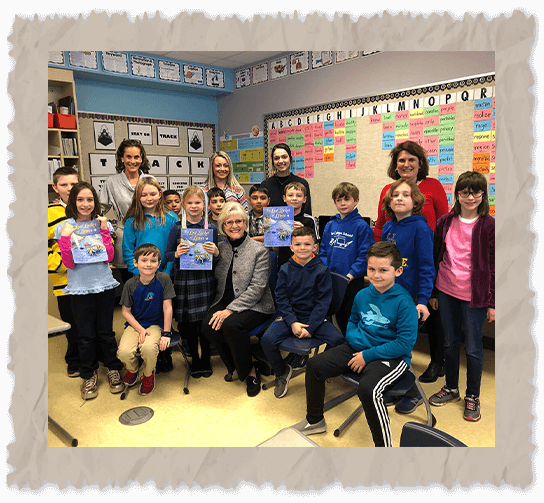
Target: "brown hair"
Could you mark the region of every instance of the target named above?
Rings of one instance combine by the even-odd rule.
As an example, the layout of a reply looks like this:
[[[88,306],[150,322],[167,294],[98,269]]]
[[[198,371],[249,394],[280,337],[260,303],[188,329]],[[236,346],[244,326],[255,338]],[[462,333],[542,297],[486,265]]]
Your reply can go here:
[[[397,162],[400,152],[405,151],[417,157],[418,157],[420,166],[417,176],[418,181],[425,179],[429,173],[429,166],[425,150],[418,143],[411,141],[406,141],[399,144],[390,151],[391,162],[388,168],[387,175],[394,180],[398,180],[400,176],[397,171]]]
[[[274,175],[277,171],[274,164],[274,153],[277,149],[281,149],[285,150],[288,155],[290,164],[291,166],[292,160],[292,155],[290,147],[285,143],[279,143],[275,145],[274,145],[271,150],[271,159],[272,163],[271,170]]]
[[[388,241],[380,241],[370,246],[367,251],[367,262],[370,257],[385,258],[389,258],[391,263],[395,270],[399,269],[402,264],[402,256],[396,244]]]
[[[315,245],[317,242],[317,238],[315,232],[312,228],[305,226],[301,227],[299,227],[293,230],[291,234],[291,239],[295,237],[310,236],[311,236]]]
[[[165,206],[163,192],[158,182],[152,176],[147,176],[139,179],[139,180],[135,188],[131,204],[123,220],[124,224],[130,217],[134,217],[132,224],[135,230],[145,230],[147,221],[149,220],[145,215],[144,209],[140,200],[143,189],[147,184],[155,187],[159,190],[160,198],[156,206],[157,212],[160,219],[160,225],[165,225],[166,221],[166,214],[168,210]]]
[[[306,189],[302,183],[294,181],[287,184],[284,189],[284,195],[288,192],[286,191],[293,189],[298,190],[302,192],[305,197],[306,195]]]
[[[91,219],[95,219],[99,215],[101,214],[101,207],[99,198],[97,193],[94,187],[90,184],[86,182],[82,181],[74,185],[71,190],[69,196],[65,211],[68,218],[72,218],[76,221],[79,215],[76,204],[76,200],[78,195],[80,191],[84,189],[88,189],[92,192],[94,200],[94,208],[91,214]]]
[[[480,173],[472,171],[468,171],[460,174],[455,185],[454,196],[454,202],[452,210],[455,215],[459,216],[461,212],[461,207],[458,198],[458,192],[468,189],[474,192],[483,191],[482,200],[478,207],[478,216],[482,217],[489,214],[489,207],[487,181],[484,176]]]
[[[152,255],[158,258],[159,262],[161,259],[161,253],[158,247],[152,244],[146,243],[138,246],[134,251],[134,260],[137,261],[140,256]]]
[[[359,190],[354,184],[347,182],[342,182],[333,189],[332,194],[332,198],[334,202],[339,198],[348,198],[353,197],[354,201],[359,199]]]
[[[121,142],[118,148],[116,154],[116,170],[118,173],[122,172],[125,168],[122,159],[124,156],[126,148],[135,147],[139,148],[142,161],[139,170],[145,174],[149,173],[150,167],[149,161],[146,156],[145,150],[143,146],[139,140],[131,139],[126,139]]]
[[[78,171],[72,167],[59,167],[53,174],[53,183],[55,186],[58,182],[58,181],[61,176],[69,176],[73,175],[78,176]]]
[[[410,180],[400,179],[391,185],[391,186],[387,191],[382,201],[382,210],[386,212],[387,216],[392,220],[396,220],[396,215],[390,207],[390,204],[393,198],[392,194],[397,188],[404,183],[408,185],[411,189],[411,197],[414,204],[412,211],[412,215],[421,215],[421,211],[425,202],[425,195],[421,193],[417,184]]]

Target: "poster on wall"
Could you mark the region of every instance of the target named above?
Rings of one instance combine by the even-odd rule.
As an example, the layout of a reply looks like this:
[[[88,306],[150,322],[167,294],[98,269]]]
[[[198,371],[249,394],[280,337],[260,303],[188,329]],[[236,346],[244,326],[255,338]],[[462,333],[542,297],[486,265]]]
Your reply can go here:
[[[158,60],[159,68],[159,80],[171,81],[176,82],[181,82],[181,68],[180,64],[176,62],[163,60]]]
[[[198,66],[190,65],[183,65],[184,83],[189,84],[202,85],[204,84],[203,75],[203,68]]]
[[[359,52],[357,51],[338,51],[334,54],[336,54],[336,63],[339,63],[358,58],[359,56]]]
[[[204,153],[204,149],[203,130],[201,129],[194,129],[188,128],[187,132],[188,136],[188,151],[191,155],[193,153],[197,154],[201,153],[200,154]]]
[[[290,71],[291,75],[307,71],[309,68],[309,51],[303,51],[301,52],[294,53],[290,55]]]
[[[101,51],[102,59],[102,65],[105,72],[115,73],[122,74],[128,74],[128,56],[126,53],[110,51]]]
[[[191,180],[189,176],[185,177],[168,177],[169,189],[177,191],[181,196],[186,188],[191,184]]]
[[[207,177],[203,176],[194,176],[191,178],[191,182],[194,186],[195,185],[203,187],[207,185]]]
[[[312,69],[315,69],[330,65],[333,63],[333,56],[332,51],[311,51],[312,59]]]
[[[209,168],[209,158],[191,157],[191,175],[203,175],[207,176]]]
[[[71,66],[79,67],[89,69],[98,69],[97,60],[97,56],[96,51],[69,51],[69,62]]]
[[[268,61],[260,64],[252,66],[252,85],[255,85],[269,81],[268,80]]]
[[[167,165],[167,156],[151,155],[146,155],[149,161],[150,167],[150,173],[154,176],[157,174],[162,174],[166,175],[167,171],[166,167]]]
[[[131,55],[132,71],[133,76],[155,79],[155,61],[151,58],[138,55]]]
[[[48,63],[60,65],[64,65],[65,62],[64,57],[64,51],[49,51],[48,62]]]
[[[208,87],[219,88],[225,88],[224,77],[224,72],[221,70],[212,69],[206,68],[206,84]]]
[[[153,145],[152,134],[152,125],[147,125],[132,123],[127,124],[128,130],[128,138],[134,140],[139,140],[142,144],[147,145]]]
[[[179,146],[179,131],[177,127],[157,126],[157,144],[164,146]]]
[[[250,68],[245,68],[247,69],[238,70],[236,73],[235,77],[235,81],[236,89],[239,89],[250,86],[251,84]]]
[[[190,170],[189,157],[181,156],[168,156],[168,174],[173,175],[190,175]]]
[[[117,173],[115,168],[116,164],[116,154],[93,153],[89,153],[89,157],[90,175],[112,175]]]
[[[288,74],[288,60],[286,56],[270,61],[270,76],[271,80],[287,76]]]
[[[100,122],[94,121],[95,147],[96,150],[115,150],[116,148],[114,137],[114,123],[106,122]]]

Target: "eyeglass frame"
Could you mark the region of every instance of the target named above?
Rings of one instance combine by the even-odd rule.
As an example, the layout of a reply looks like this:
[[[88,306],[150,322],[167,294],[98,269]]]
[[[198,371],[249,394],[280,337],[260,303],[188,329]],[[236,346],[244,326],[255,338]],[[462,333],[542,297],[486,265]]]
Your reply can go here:
[[[466,191],[466,189],[462,189],[464,190],[462,191],[458,191],[457,193],[459,197],[465,199],[470,197],[471,196],[475,199],[479,199],[477,198],[483,197],[484,191],[482,190],[478,191],[477,193],[469,191]],[[467,192],[465,195],[464,193],[463,195],[463,191]]]

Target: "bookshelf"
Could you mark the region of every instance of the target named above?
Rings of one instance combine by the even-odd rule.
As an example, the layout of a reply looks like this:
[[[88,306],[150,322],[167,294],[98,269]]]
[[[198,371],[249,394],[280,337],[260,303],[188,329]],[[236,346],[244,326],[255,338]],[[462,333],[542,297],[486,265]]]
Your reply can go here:
[[[81,172],[81,150],[80,137],[77,119],[76,117],[76,129],[48,128],[48,161],[53,161],[56,166],[51,170],[51,174],[58,167],[64,166],[69,167],[73,167]],[[75,85],[72,71],[58,68],[48,68],[48,103],[54,102],[59,108],[59,100],[69,97],[68,101],[72,101],[73,109],[69,112],[77,117],[77,104],[75,90]],[[50,199],[54,197],[54,192],[51,185],[52,180],[50,177],[49,182],[49,187]]]

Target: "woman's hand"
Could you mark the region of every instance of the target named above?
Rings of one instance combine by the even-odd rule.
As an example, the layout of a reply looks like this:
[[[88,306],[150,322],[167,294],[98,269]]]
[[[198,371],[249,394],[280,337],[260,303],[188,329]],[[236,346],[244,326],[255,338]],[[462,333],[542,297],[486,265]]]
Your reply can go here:
[[[162,351],[166,350],[169,347],[170,343],[170,338],[168,337],[161,336],[161,337],[159,340],[159,350]]]
[[[221,329],[223,322],[226,318],[232,314],[232,311],[229,309],[223,309],[225,310],[215,312],[212,316],[212,317],[209,323],[212,327],[212,329],[217,330]]]
[[[429,304],[434,311],[438,310],[438,299],[436,298],[432,298],[430,299],[429,300]]]

